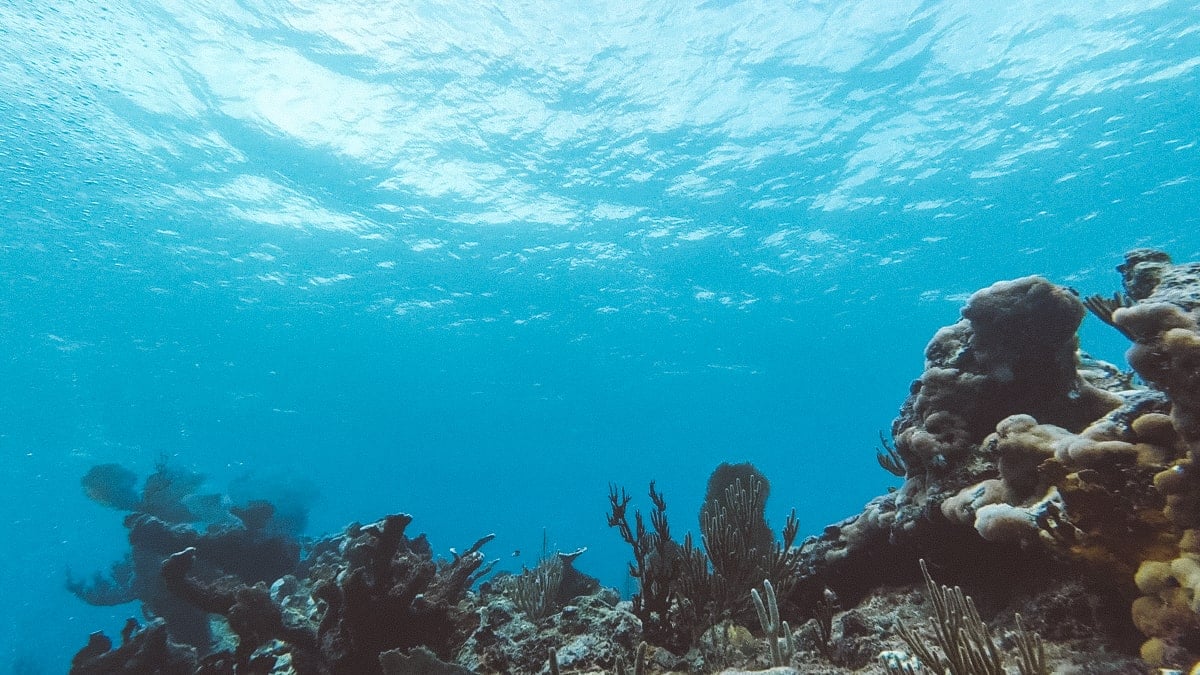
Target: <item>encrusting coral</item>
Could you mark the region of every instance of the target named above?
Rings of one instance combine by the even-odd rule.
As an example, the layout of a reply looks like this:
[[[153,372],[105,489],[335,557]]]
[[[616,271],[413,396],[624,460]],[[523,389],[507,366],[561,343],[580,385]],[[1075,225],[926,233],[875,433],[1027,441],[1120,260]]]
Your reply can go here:
[[[1148,457],[1146,463],[1159,470],[1153,475],[1153,486],[1163,500],[1161,530],[1171,545],[1147,552],[1134,578],[1141,595],[1133,604],[1133,620],[1148,639],[1142,646],[1142,656],[1153,665],[1185,665],[1200,658],[1200,474],[1200,327],[1200,264],[1174,265],[1165,253],[1144,249],[1129,253],[1121,268],[1126,293],[1134,304],[1114,310],[1111,320],[1134,342],[1127,354],[1129,362],[1147,384],[1166,395],[1169,405],[1166,416],[1157,412],[1138,417],[1129,426]]]

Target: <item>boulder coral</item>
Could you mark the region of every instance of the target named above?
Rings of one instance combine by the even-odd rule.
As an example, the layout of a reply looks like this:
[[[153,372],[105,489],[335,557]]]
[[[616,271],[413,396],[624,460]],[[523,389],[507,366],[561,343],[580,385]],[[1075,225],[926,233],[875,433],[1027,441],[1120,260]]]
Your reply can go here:
[[[1146,638],[1140,653],[1151,666],[1186,667],[1200,657],[1200,470],[1197,466],[1200,434],[1200,264],[1174,265],[1163,252],[1144,249],[1130,252],[1118,270],[1123,274],[1125,298],[1117,295],[1104,319],[1133,341],[1126,358],[1147,388],[1117,392],[1121,404],[1078,429],[1058,411],[1033,405],[1021,413],[1003,418],[980,445],[977,455],[994,464],[996,475],[966,486],[940,504],[947,520],[972,526],[984,540],[1029,546],[1039,545],[1105,581],[1131,603],[1131,621]],[[1105,303],[1091,303],[1088,308],[1106,308]]]
[[[1037,276],[1002,282],[971,295],[959,321],[938,331],[926,349],[925,367],[892,426],[894,448],[904,467],[904,484],[894,493],[871,500],[862,513],[827,528],[821,537],[805,541],[801,577],[791,598],[795,606],[812,606],[826,587],[852,605],[881,583],[908,582],[917,557],[926,557],[958,583],[1004,602],[1013,595],[1011,578],[1081,579],[1109,620],[1097,624],[1109,643],[1133,646],[1141,639],[1143,657],[1154,666],[1186,666],[1200,658],[1200,628],[1193,610],[1200,607],[1200,533],[1200,471],[1193,455],[1200,443],[1200,265],[1174,265],[1161,251],[1132,251],[1120,268],[1126,292],[1110,301],[1080,300],[1074,291]],[[1133,341],[1127,359],[1144,384],[1080,352],[1076,332],[1088,308]]]
[[[926,366],[893,425],[896,451],[907,465],[907,479],[902,490],[904,499],[918,503],[945,491],[945,485],[961,484],[962,472],[978,472],[981,455],[974,451],[1004,418],[1022,413],[1075,431],[1121,404],[1121,398],[1092,384],[1082,370],[1076,332],[1086,312],[1077,295],[1038,276],[996,283],[972,295],[962,311],[962,320],[937,332],[926,349]]]
[[[1153,477],[1153,485],[1163,500],[1164,529],[1174,544],[1169,553],[1147,556],[1137,571],[1135,581],[1142,594],[1133,604],[1133,620],[1148,638],[1142,647],[1142,656],[1153,665],[1176,665],[1200,659],[1200,474],[1200,326],[1200,263],[1175,265],[1165,253],[1144,249],[1129,253],[1119,270],[1123,273],[1125,292],[1133,302],[1112,312],[1112,322],[1134,341],[1126,356],[1130,364],[1149,386],[1166,394],[1170,404],[1168,415],[1143,416],[1133,423],[1145,441],[1165,450],[1164,465]]]

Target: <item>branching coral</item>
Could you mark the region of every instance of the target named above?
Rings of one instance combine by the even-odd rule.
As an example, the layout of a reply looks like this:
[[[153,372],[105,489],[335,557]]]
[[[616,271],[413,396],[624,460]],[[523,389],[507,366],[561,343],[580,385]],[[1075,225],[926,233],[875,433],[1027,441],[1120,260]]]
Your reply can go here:
[[[210,657],[228,664],[229,672],[265,672],[276,666],[278,654],[286,652],[298,673],[366,674],[381,672],[381,655],[392,650],[430,649],[438,658],[450,658],[451,649],[469,629],[462,621],[466,616],[458,607],[472,584],[491,569],[480,550],[493,536],[483,537],[462,554],[447,562],[435,560],[424,536],[411,539],[404,534],[412,516],[399,513],[367,526],[353,525],[342,536],[320,543],[316,558],[308,561],[309,577],[304,583],[314,612],[298,616],[268,589],[265,583],[248,583],[241,577],[226,575],[208,581],[200,576],[201,550],[187,547],[168,557],[161,567],[164,583],[176,596],[199,611],[224,617],[237,642],[232,654],[218,652]],[[279,645],[270,654],[260,651],[274,641]],[[314,609],[323,603],[323,612]]]
[[[308,627],[287,622],[283,608],[274,601],[263,583],[248,585],[235,577],[224,577],[212,583],[201,582],[190,575],[197,561],[197,549],[188,548],[170,556],[162,565],[163,580],[173,592],[202,611],[225,617],[237,640],[233,658],[235,670],[251,672],[257,669],[268,669],[274,666],[275,659],[271,657],[254,658],[254,652],[271,640],[280,640],[291,645],[292,661],[297,670],[303,672],[320,672],[322,663],[317,644],[316,633]]]
[[[533,569],[525,569],[517,576],[508,578],[508,583],[497,583],[512,600],[516,607],[534,621],[542,619],[559,610],[574,597],[594,593],[600,588],[598,580],[577,570],[573,562],[588,549],[582,548],[570,553],[559,552],[552,556],[544,556]]]
[[[90,585],[68,577],[67,587],[80,598],[92,604],[111,604],[116,601],[140,600],[147,615],[164,617],[173,640],[207,650],[212,641],[206,616],[165,588],[160,572],[160,564],[172,554],[187,548],[196,549],[197,573],[207,580],[229,575],[249,584],[272,581],[295,569],[300,560],[300,545],[296,539],[267,532],[263,529],[270,519],[271,507],[265,503],[246,508],[235,510],[241,517],[236,524],[213,526],[200,533],[190,524],[172,524],[150,515],[135,512],[126,517],[131,553],[128,559],[114,565],[111,580],[98,575]]]
[[[798,553],[793,547],[799,526],[794,510],[789,516],[780,542],[776,542],[765,520],[764,511],[769,488],[765,478],[749,463],[736,465],[722,464],[711,476],[705,502],[700,514],[702,548],[694,545],[690,532],[679,545],[671,537],[665,514],[666,502],[651,482],[650,495],[655,508],[651,516],[653,531],[647,531],[641,512],[635,512],[635,526],[630,526],[627,514],[628,494],[614,487],[610,489],[609,527],[616,527],[635,555],[629,571],[641,584],[633,600],[634,613],[644,622],[647,640],[682,654],[709,628],[734,617],[749,617],[749,590],[763,579],[769,579],[779,589],[790,589],[796,582]]]
[[[206,616],[165,589],[158,568],[167,557],[190,546],[197,551],[196,573],[207,582],[228,574],[246,583],[269,582],[293,570],[300,561],[300,545],[295,531],[278,522],[274,505],[256,499],[237,506],[221,494],[197,494],[205,476],[160,459],[138,492],[136,474],[116,464],[101,464],[90,469],[80,481],[86,495],[104,506],[130,512],[123,521],[129,532],[130,555],[112,565],[108,575],[97,573],[89,580],[76,579],[68,573],[67,589],[89,604],[112,605],[141,600],[145,614],[166,618],[166,627],[173,640],[207,650],[212,640]],[[303,519],[305,505],[294,499],[291,519]]]
[[[404,534],[412,516],[400,514],[388,516],[373,525],[349,528],[341,542],[345,561],[323,571],[313,594],[328,607],[318,629],[318,637],[323,654],[336,672],[370,673],[378,671],[377,654],[392,649],[423,645],[445,658],[455,634],[456,606],[472,583],[491,570],[480,550],[494,535],[483,537],[452,562],[440,564],[434,560],[431,549],[423,536],[411,539]]]
[[[641,621],[648,641],[675,651],[686,651],[693,639],[693,627],[679,617],[680,607],[675,601],[679,588],[684,562],[684,551],[692,552],[690,536],[685,540],[686,548],[682,549],[672,540],[666,513],[666,500],[651,481],[649,488],[649,496],[655,509],[651,513],[652,530],[647,529],[641,511],[635,511],[633,527],[629,523],[627,508],[631,499],[625,490],[610,485],[608,526],[617,528],[622,538],[631,548],[634,559],[628,566],[630,576],[638,580],[640,589],[632,598],[633,612]]]
[[[178,646],[168,639],[168,631],[164,620],[156,619],[144,627],[138,627],[136,621],[130,620],[122,634],[122,644],[114,648],[111,640],[101,633],[93,633],[87,645],[74,656],[71,666],[71,675],[110,675],[114,673],[153,673],[165,675],[190,675],[198,670],[198,660],[195,648]]]

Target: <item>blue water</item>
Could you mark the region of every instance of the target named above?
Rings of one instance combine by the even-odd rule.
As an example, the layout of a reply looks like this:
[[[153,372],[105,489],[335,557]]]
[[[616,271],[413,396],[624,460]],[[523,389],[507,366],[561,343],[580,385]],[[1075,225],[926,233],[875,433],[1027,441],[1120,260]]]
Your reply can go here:
[[[1180,260],[1200,260],[1200,9],[1192,2],[985,3],[975,2],[704,2],[449,3],[307,0],[112,2],[10,0],[0,5],[0,448],[6,482],[0,494],[0,570],[6,607],[0,625],[0,662],[58,673],[93,629],[115,631],[135,607],[88,608],[62,588],[66,569],[89,575],[124,554],[121,514],[86,500],[78,480],[94,464],[118,461],[145,476],[160,458],[207,475],[212,491],[249,484],[313,497],[308,531],[317,534],[404,510],[442,553],[495,531],[487,550],[509,570],[535,561],[544,537],[563,550],[590,547],[578,566],[621,588],[627,550],[604,521],[608,483],[619,482],[640,498],[652,478],[666,494],[676,533],[693,528],[706,476],[720,461],[754,461],[774,483],[767,514],[778,524],[794,505],[808,534],[855,511],[895,481],[875,465],[873,447],[922,368],[922,348],[937,327],[955,321],[965,295],[996,280],[1039,273],[1088,293],[1116,291],[1120,253],[1135,246],[1161,246]],[[1124,339],[1090,319],[1082,332],[1086,350],[1120,362]]]

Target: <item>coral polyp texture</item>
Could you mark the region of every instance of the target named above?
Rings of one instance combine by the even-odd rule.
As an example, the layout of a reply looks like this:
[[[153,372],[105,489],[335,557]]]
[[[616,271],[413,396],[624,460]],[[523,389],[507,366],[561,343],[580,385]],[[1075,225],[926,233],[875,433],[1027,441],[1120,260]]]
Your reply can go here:
[[[309,544],[301,557],[298,538],[273,524],[273,507],[262,502],[232,508],[222,496],[194,496],[199,479],[163,465],[139,493],[135,476],[115,464],[98,466],[83,480],[86,493],[98,502],[129,513],[131,556],[89,582],[70,580],[71,590],[97,605],[140,600],[149,623],[130,622],[117,645],[96,633],[75,658],[73,672],[280,673],[412,673],[704,672],[955,673],[1003,672],[1003,663],[1017,663],[1021,672],[1127,673],[1192,667],[1200,655],[1200,264],[1175,265],[1164,252],[1142,249],[1126,254],[1119,293],[1081,298],[1071,289],[1037,276],[999,282],[970,296],[958,321],[936,332],[925,351],[925,364],[882,445],[880,464],[904,483],[802,543],[795,512],[771,530],[768,479],[750,463],[723,464],[714,471],[697,520],[667,517],[667,499],[652,481],[642,512],[623,488],[611,487],[607,520],[615,535],[588,547],[624,546],[636,591],[626,600],[588,575],[585,551],[543,554],[535,569],[491,575],[483,536],[463,553],[440,560],[424,536],[410,536],[411,516],[397,514]],[[1090,313],[1129,340],[1129,372],[1081,352],[1077,330]],[[976,666],[958,658],[967,653],[981,655]],[[678,532],[690,520],[697,532]]]

